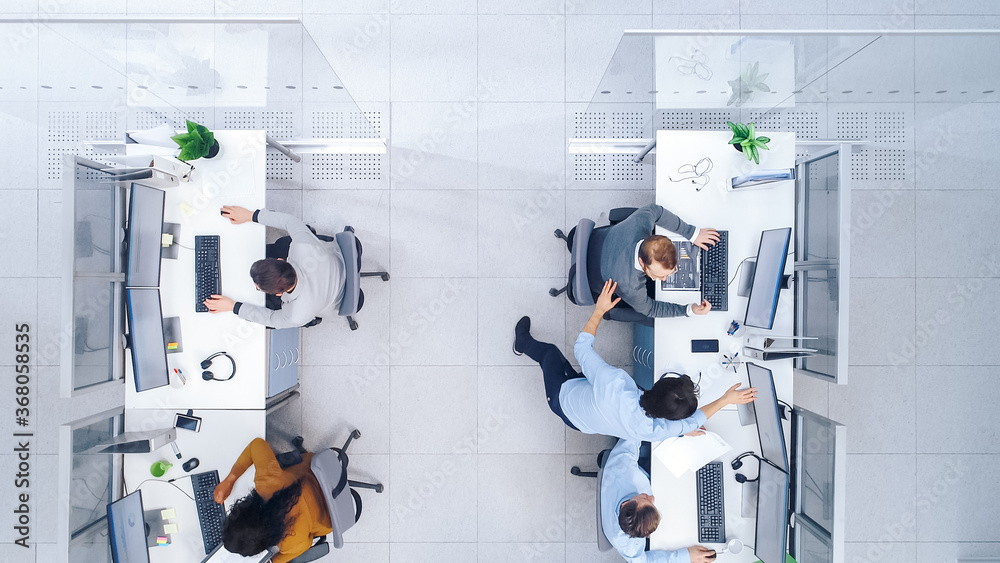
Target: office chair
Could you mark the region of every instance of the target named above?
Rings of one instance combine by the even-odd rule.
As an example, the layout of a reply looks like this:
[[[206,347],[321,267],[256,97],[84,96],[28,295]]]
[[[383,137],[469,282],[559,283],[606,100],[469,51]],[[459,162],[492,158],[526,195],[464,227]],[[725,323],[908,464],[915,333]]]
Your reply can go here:
[[[355,428],[341,448],[333,447],[314,453],[310,468],[325,494],[324,498],[331,520],[333,546],[338,549],[344,546],[343,533],[360,519],[362,512],[362,500],[356,488],[372,489],[377,493],[382,493],[384,489],[382,483],[370,483],[348,480],[347,475],[349,460],[346,451],[353,440],[361,437],[361,432]],[[288,563],[307,563],[321,558],[328,554],[330,549],[327,537],[323,535],[306,551]],[[276,456],[282,468],[302,462],[302,454],[306,452],[301,435],[291,441],[296,450]]]
[[[604,280],[600,268],[602,247],[609,228],[630,216],[637,208],[614,208],[609,213],[609,226],[595,227],[595,222],[584,217],[566,236],[560,228],[553,231],[556,237],[564,240],[571,255],[571,266],[568,273],[566,286],[560,289],[552,288],[548,292],[553,298],[565,292],[572,303],[582,306],[594,306],[603,288]],[[653,320],[637,312],[623,301],[604,315],[604,319],[625,322],[635,322],[652,326]]]
[[[336,234],[336,241],[340,248],[347,266],[347,272],[344,297],[340,306],[339,315],[346,317],[351,330],[357,330],[359,324],[352,318],[364,305],[364,294],[360,287],[360,278],[378,276],[384,281],[389,281],[389,273],[384,271],[372,272],[361,272],[361,261],[362,247],[360,241],[356,238],[354,228],[346,225],[343,232]],[[356,263],[356,268],[350,266]]]
[[[605,450],[598,454],[598,470],[595,472],[584,472],[577,466],[571,467],[571,474],[576,476],[592,478],[596,478],[597,482],[596,495],[596,509],[597,543],[599,551],[604,552],[611,550],[612,546],[605,534],[603,530],[601,496],[601,486],[603,474],[603,465],[611,450]]]
[[[362,309],[364,302],[364,294],[360,287],[360,278],[378,276],[384,281],[389,281],[389,273],[384,271],[374,272],[361,272],[361,259],[363,252],[363,247],[359,239],[355,235],[354,227],[346,226],[343,231],[335,236],[324,235],[318,234],[312,226],[306,225],[318,239],[325,242],[337,242],[345,261],[346,270],[345,293],[338,314],[346,317],[351,330],[357,330],[358,325],[353,316]],[[292,237],[284,236],[266,246],[266,257],[271,258],[287,258]],[[316,317],[302,328],[314,326],[322,322],[322,318]],[[280,298],[268,295],[273,302],[272,308],[280,308]],[[356,268],[352,268],[350,264],[357,264]]]

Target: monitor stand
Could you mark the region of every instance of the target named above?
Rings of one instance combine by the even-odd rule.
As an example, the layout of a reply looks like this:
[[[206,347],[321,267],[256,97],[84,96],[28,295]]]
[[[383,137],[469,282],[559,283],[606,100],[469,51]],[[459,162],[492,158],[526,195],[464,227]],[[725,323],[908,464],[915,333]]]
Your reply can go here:
[[[175,242],[170,247],[164,248],[161,245],[161,259],[177,259],[179,252],[179,246],[176,242],[180,238],[181,225],[176,223],[163,222],[162,233],[172,235]]]
[[[143,512],[143,516],[145,521],[147,547],[150,548],[158,547],[157,540],[157,536],[167,536],[164,532],[164,523],[161,514],[161,510],[148,510]]]
[[[737,295],[741,297],[748,297],[751,289],[754,278],[756,263],[756,257],[745,260],[740,276],[739,283],[737,287]]]
[[[748,297],[750,294],[754,278],[756,263],[756,257],[746,260],[741,271],[739,282],[737,286],[737,295],[741,297]],[[785,274],[782,278],[780,289],[790,289],[793,276]]]

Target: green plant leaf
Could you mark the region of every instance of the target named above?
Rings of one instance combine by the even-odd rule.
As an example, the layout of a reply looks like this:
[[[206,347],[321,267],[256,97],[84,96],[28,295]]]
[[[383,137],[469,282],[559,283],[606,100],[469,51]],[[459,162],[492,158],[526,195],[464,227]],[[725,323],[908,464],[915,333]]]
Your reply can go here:
[[[731,121],[726,121],[727,124],[733,132],[734,134],[738,132],[738,128],[736,124]]]
[[[749,132],[750,132],[749,128],[744,124],[740,123],[739,125],[740,129],[740,133],[743,138],[745,138],[749,136]]]
[[[755,139],[763,145],[765,145],[771,141],[769,137],[763,136],[759,136]]]
[[[197,126],[198,124],[189,120],[186,120],[186,125],[188,133],[192,133],[196,131],[197,131]]]
[[[757,150],[757,148],[755,145],[751,145],[750,148],[750,152],[755,163],[759,165],[759,158]]]
[[[752,122],[748,124],[748,129],[747,138],[751,140],[755,138],[754,131],[754,122],[753,124]]]

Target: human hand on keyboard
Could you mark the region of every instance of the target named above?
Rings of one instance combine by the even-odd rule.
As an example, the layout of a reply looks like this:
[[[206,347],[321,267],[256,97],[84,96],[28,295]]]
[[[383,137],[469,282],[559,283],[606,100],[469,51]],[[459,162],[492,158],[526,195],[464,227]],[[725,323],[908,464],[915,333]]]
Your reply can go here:
[[[716,230],[712,228],[702,228],[696,238],[692,243],[702,249],[707,251],[709,246],[713,246],[720,240],[720,236]]]
[[[233,311],[235,303],[233,299],[220,295],[213,294],[210,298],[206,299],[204,303],[211,313],[228,312]]]
[[[217,485],[214,491],[214,499],[216,503],[221,504],[229,497],[236,479],[231,479],[232,475],[229,475]]]
[[[703,299],[700,304],[696,304],[692,306],[692,313],[698,315],[702,315],[706,314],[711,310],[712,306],[707,300]]]
[[[240,224],[252,221],[253,217],[253,212],[245,208],[238,206],[222,206],[221,211],[222,216],[230,220],[232,224]]]
[[[691,563],[708,563],[714,561],[716,557],[716,552],[712,550],[699,545],[688,547]]]

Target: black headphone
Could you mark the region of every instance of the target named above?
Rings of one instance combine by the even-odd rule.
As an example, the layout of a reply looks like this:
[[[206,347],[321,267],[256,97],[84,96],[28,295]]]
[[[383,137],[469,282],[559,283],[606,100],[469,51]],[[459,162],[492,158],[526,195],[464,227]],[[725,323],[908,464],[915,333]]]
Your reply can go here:
[[[731,466],[733,470],[738,470],[743,466],[742,458],[749,456],[751,456],[757,459],[760,464],[761,459],[755,452],[746,452],[739,455],[732,461]],[[735,478],[737,482],[742,484],[744,483],[757,481],[760,476],[751,479],[740,473],[736,473]]]
[[[201,367],[204,371],[202,373],[202,378],[207,381],[227,381],[235,376],[236,372],[236,364],[234,358],[224,351],[221,351],[213,354],[201,362]],[[232,373],[227,378],[223,379],[216,378],[212,372],[207,369],[211,367],[214,358],[219,356],[224,356],[229,359],[232,365]]]

